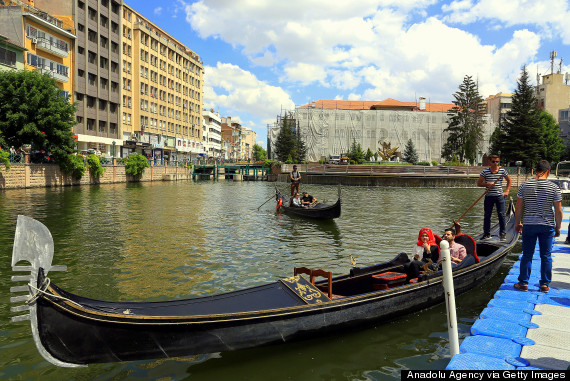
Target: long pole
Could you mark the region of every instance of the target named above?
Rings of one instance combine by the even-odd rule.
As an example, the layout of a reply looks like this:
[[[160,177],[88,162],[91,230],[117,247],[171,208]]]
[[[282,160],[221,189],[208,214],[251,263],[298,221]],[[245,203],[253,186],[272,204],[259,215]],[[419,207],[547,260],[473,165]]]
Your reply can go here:
[[[483,194],[463,213],[458,219],[454,221],[454,225],[458,225],[460,220],[479,202],[481,198],[482,198],[490,191],[503,176],[500,176],[493,184],[493,186],[487,188]]]

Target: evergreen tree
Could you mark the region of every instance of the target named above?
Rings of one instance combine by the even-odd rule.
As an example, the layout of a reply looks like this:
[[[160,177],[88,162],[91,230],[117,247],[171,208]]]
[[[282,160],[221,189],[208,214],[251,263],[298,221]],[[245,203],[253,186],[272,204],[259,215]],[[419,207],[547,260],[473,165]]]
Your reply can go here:
[[[281,120],[281,124],[279,132],[274,146],[275,150],[275,154],[279,160],[283,162],[287,161],[288,157],[291,156],[292,158],[291,152],[294,148],[296,144],[296,138],[294,134],[293,129],[295,125],[295,121],[291,114],[284,116]]]
[[[442,155],[444,158],[451,159],[455,153],[461,162],[467,160],[471,162],[476,161],[477,153],[483,139],[483,112],[480,105],[483,100],[478,91],[477,84],[473,81],[471,76],[466,75],[458,90],[454,95],[455,100],[452,102],[455,106],[451,109],[449,114],[450,120],[449,124],[445,131],[449,133],[447,141],[442,148]]]
[[[347,154],[347,155],[351,162],[352,162],[356,164],[362,164],[364,161],[364,153],[359,142],[358,145],[354,139],[351,148]]]
[[[370,161],[373,156],[373,154],[370,148],[368,148],[364,158],[365,158],[366,161]]]
[[[525,66],[523,66],[521,75],[517,83],[517,87],[512,98],[511,110],[507,114],[504,122],[500,124],[501,132],[497,134],[497,144],[495,149],[500,149],[502,158],[505,162],[522,161],[525,168],[533,168],[538,161],[542,159],[545,151],[543,128],[540,118],[540,111],[537,106],[534,88],[530,85],[528,73]]]
[[[560,135],[560,128],[551,114],[546,111],[540,110],[539,117],[543,127],[544,151],[542,155],[542,158],[551,162],[559,162],[564,155],[566,150],[564,143]]]
[[[43,150],[47,152],[60,164],[68,160],[68,155],[74,151],[76,146],[72,129],[75,124],[75,105],[69,103],[69,99],[60,95],[61,91],[56,84],[55,80],[46,74],[41,74],[35,71],[0,71],[0,147],[20,147],[25,144],[31,144],[33,150]]]
[[[409,139],[406,145],[403,157],[404,161],[411,163],[415,165],[419,160],[419,158],[417,152],[413,143],[412,139]]]
[[[298,129],[296,127],[296,122],[292,113],[288,113],[281,120],[281,127],[275,143],[275,154],[279,160],[284,162],[289,161],[300,163],[305,160],[307,149]]]

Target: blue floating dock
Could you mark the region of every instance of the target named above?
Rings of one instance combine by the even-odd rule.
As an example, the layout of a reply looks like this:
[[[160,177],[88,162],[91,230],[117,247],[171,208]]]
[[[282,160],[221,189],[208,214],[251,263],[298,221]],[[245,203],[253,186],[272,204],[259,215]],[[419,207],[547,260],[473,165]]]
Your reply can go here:
[[[514,284],[518,282],[520,259],[515,263],[497,292],[471,328],[471,336],[465,338],[460,346],[460,353],[454,356],[445,369],[449,370],[566,370],[570,365],[570,326],[567,322],[567,318],[570,314],[570,254],[570,245],[563,244],[568,234],[567,226],[570,219],[570,208],[564,208],[563,230],[560,237],[556,238],[552,252],[553,265],[550,292],[546,293],[539,292],[540,266],[540,256],[537,248],[534,254],[528,292],[522,292],[514,289]]]

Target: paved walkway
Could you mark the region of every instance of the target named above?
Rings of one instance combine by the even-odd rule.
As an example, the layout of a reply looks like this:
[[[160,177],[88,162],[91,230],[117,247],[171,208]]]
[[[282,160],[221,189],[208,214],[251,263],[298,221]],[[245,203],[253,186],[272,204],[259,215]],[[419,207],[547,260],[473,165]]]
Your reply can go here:
[[[482,370],[521,369],[566,370],[570,365],[570,245],[563,244],[568,232],[568,225],[570,221],[570,208],[565,207],[561,236],[556,238],[553,250],[553,270],[549,293],[539,292],[540,266],[540,259],[537,247],[534,255],[528,293],[515,290],[513,286],[518,280],[520,260],[515,263],[499,289],[471,328],[471,336],[465,338],[460,347],[460,354],[454,356],[446,368],[450,370]]]

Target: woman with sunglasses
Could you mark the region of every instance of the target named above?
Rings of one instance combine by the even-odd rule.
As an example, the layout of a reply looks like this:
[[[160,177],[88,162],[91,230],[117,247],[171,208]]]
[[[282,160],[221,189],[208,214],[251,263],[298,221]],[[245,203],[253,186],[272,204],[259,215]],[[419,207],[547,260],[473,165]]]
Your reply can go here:
[[[505,241],[505,198],[509,195],[511,184],[511,179],[506,169],[499,167],[499,157],[496,155],[490,155],[489,158],[491,163],[490,167],[482,171],[477,183],[478,187],[486,187],[488,190],[485,196],[484,203],[484,222],[483,226],[484,234],[483,239],[491,239],[490,231],[492,210],[496,206],[500,229],[499,238]],[[503,192],[503,179],[506,179],[506,188]]]

